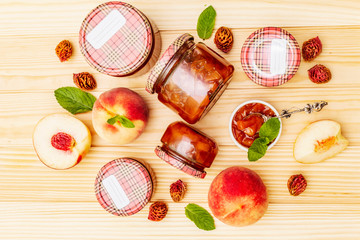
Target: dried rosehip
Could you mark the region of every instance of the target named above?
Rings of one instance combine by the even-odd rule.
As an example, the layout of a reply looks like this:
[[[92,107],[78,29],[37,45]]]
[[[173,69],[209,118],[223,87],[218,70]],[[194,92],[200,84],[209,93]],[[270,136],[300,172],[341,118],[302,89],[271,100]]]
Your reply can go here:
[[[168,209],[166,203],[162,202],[155,202],[150,206],[149,211],[148,219],[152,221],[161,221],[166,216]]]
[[[60,150],[66,151],[71,150],[71,149],[75,144],[75,140],[72,136],[68,134],[63,132],[60,132],[52,136],[51,141],[52,146],[57,149]]]
[[[76,86],[83,90],[89,90],[87,91],[93,90],[95,89],[97,85],[95,80],[94,78],[90,73],[86,72],[80,72],[82,73],[74,74],[73,75],[73,80]]]
[[[316,37],[308,40],[303,43],[302,50],[302,55],[305,61],[311,61],[317,57],[322,51],[322,44],[319,38],[320,37]]]
[[[308,74],[311,81],[318,84],[330,82],[332,76],[330,70],[326,67],[324,65],[318,64],[308,70]]]
[[[185,183],[181,180],[180,179],[170,185],[170,195],[174,202],[178,202],[182,200],[184,197],[186,191],[186,187]]]
[[[55,50],[56,54],[60,60],[62,62],[66,61],[71,57],[72,53],[72,47],[71,43],[67,40],[63,40],[56,46]]]
[[[307,182],[305,178],[304,178],[302,174],[298,174],[300,175],[292,175],[289,179],[287,183],[288,189],[290,194],[294,196],[298,196],[300,194],[305,190],[307,186]]]
[[[216,44],[217,48],[224,52],[225,53],[229,52],[232,48],[233,44],[233,35],[230,29],[226,27],[220,27],[217,31],[214,38],[214,43]]]

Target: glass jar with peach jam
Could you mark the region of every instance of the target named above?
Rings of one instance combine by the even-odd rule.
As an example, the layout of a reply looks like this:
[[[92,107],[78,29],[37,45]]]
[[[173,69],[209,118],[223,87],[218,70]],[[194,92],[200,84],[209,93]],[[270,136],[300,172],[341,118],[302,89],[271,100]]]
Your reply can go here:
[[[188,123],[193,124],[199,121],[211,108],[216,102],[223,92],[229,83],[234,71],[234,67],[226,60],[204,44],[194,42],[194,38],[189,34],[183,34],[175,40],[173,44],[168,48],[152,70],[148,79],[146,90],[151,93],[157,93],[159,101],[180,115]]]
[[[216,142],[205,134],[194,128],[182,122],[175,122],[170,124],[161,138],[162,146],[158,146],[155,150],[155,154],[162,159],[171,165],[195,177],[204,178],[206,174],[205,169],[211,166],[218,152],[218,147]]]

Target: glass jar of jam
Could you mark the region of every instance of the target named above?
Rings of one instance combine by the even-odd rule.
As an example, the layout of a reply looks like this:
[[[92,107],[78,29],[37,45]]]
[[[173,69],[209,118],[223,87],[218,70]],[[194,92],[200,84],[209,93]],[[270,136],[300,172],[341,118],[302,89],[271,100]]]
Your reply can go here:
[[[159,101],[180,115],[188,123],[193,124],[199,121],[211,108],[216,102],[226,88],[229,83],[234,71],[234,67],[226,60],[204,44],[194,42],[194,38],[189,34],[183,34],[174,41],[165,52],[152,70],[149,76],[146,90],[151,93],[157,93]]]
[[[204,169],[210,167],[218,152],[218,147],[216,142],[205,134],[194,128],[182,122],[175,122],[170,124],[161,138],[162,146],[158,146],[155,150],[156,155],[173,166],[195,177],[204,178],[206,174]]]
[[[260,114],[270,117],[273,117],[279,115],[277,111],[274,107],[267,103],[263,101],[257,100],[253,100],[245,102],[237,107],[233,112],[232,116],[230,120],[230,124],[229,128],[232,139],[237,146],[246,151],[251,146],[255,139],[259,137],[259,131],[264,122],[264,120]],[[281,124],[280,126],[280,131],[277,138],[272,142],[269,145],[268,149],[274,145],[278,139],[281,133]],[[260,113],[259,115],[253,113]]]

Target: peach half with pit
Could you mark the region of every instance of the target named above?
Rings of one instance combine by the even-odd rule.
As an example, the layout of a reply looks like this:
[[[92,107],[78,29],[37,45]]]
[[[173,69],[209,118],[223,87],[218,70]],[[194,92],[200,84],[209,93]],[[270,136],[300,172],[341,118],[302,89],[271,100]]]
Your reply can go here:
[[[94,128],[97,134],[108,142],[114,144],[123,145],[133,141],[142,134],[147,124],[149,113],[147,105],[141,96],[137,93],[127,88],[114,88],[101,94],[94,104],[92,115],[92,120]]]
[[[250,225],[258,221],[265,213],[268,207],[268,197],[266,187],[258,174],[247,168],[238,166],[234,166],[226,169],[219,173],[212,182],[208,194],[208,204],[214,216],[224,223],[229,225],[238,227]]]
[[[41,119],[36,126],[33,133],[33,146],[41,162],[47,166],[54,169],[68,169],[78,164],[84,157],[90,148],[91,144],[91,135],[89,130],[83,122],[68,114],[51,114]]]

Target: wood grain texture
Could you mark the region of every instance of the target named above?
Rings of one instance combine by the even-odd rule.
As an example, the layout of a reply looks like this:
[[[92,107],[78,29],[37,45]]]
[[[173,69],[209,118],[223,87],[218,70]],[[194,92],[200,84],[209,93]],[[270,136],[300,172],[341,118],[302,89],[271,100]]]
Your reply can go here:
[[[234,46],[229,54],[219,53],[234,64],[236,71],[229,87],[208,115],[195,126],[215,138],[220,146],[219,154],[204,180],[196,179],[173,168],[155,156],[154,150],[168,124],[180,118],[158,101],[155,95],[150,95],[143,90],[148,74],[135,78],[114,78],[98,73],[88,65],[81,54],[77,43],[79,27],[86,14],[103,1],[1,0],[0,5],[0,213],[0,239],[12,240],[73,239],[89,240],[132,239],[284,239],[288,240],[317,239],[360,239],[360,127],[359,123],[360,113],[360,2],[356,0],[322,0],[316,1],[274,0],[270,1],[252,0],[167,1],[163,0],[147,1],[130,1],[156,23],[161,32],[163,50],[181,33],[188,32],[196,36],[196,20],[206,4],[212,4],[217,11],[216,28],[224,25],[232,28],[235,36]],[[53,95],[55,88],[72,85],[72,73],[83,71],[93,72],[99,87],[92,93],[98,97],[102,92],[115,87],[129,87],[143,96],[150,109],[150,120],[144,134],[133,143],[121,147],[107,143],[96,135],[92,126],[90,113],[76,115],[91,129],[93,137],[92,147],[88,155],[78,166],[66,171],[58,171],[47,168],[38,160],[32,146],[32,132],[36,123],[47,114],[65,111],[58,104]],[[185,217],[184,208],[187,203],[197,203],[208,209],[207,192],[212,179],[222,170],[233,165],[246,166],[258,172],[268,188],[270,204],[266,215],[257,224],[243,228],[230,227],[216,220],[217,230],[209,232],[199,230]],[[240,65],[240,49],[247,36],[257,29],[265,26],[280,26],[291,32],[300,44],[311,37],[319,36],[323,42],[323,53],[312,63],[302,62],[297,75],[286,84],[275,88],[265,88],[255,84],[247,78]],[[151,201],[162,200],[168,202],[169,214],[162,222],[156,223],[147,220],[149,205],[137,214],[128,218],[115,217],[105,212],[96,201],[93,184],[98,170],[106,163],[115,158],[125,156],[140,159],[149,163],[156,176],[156,190]],[[283,133],[277,145],[262,159],[255,163],[248,163],[245,154],[232,143],[229,135],[228,124],[231,113],[238,104],[249,99],[258,99],[270,102],[279,110],[295,106],[299,107],[317,100],[325,100],[330,103],[323,111],[309,115],[299,114],[283,121]],[[292,146],[299,131],[309,123],[320,119],[332,119],[342,123],[343,135],[351,141],[349,147],[339,155],[322,163],[311,165],[298,164],[292,157]],[[334,78],[326,85],[314,85],[307,77],[307,69],[318,62],[330,67]],[[308,187],[302,195],[295,197],[289,195],[286,185],[289,175],[301,173],[308,179]],[[55,44],[64,39],[69,39],[74,45],[74,55],[68,62],[60,63],[54,52]],[[172,203],[169,193],[169,185],[180,177],[188,186],[188,191],[182,203]],[[212,38],[204,43],[215,49]]]

